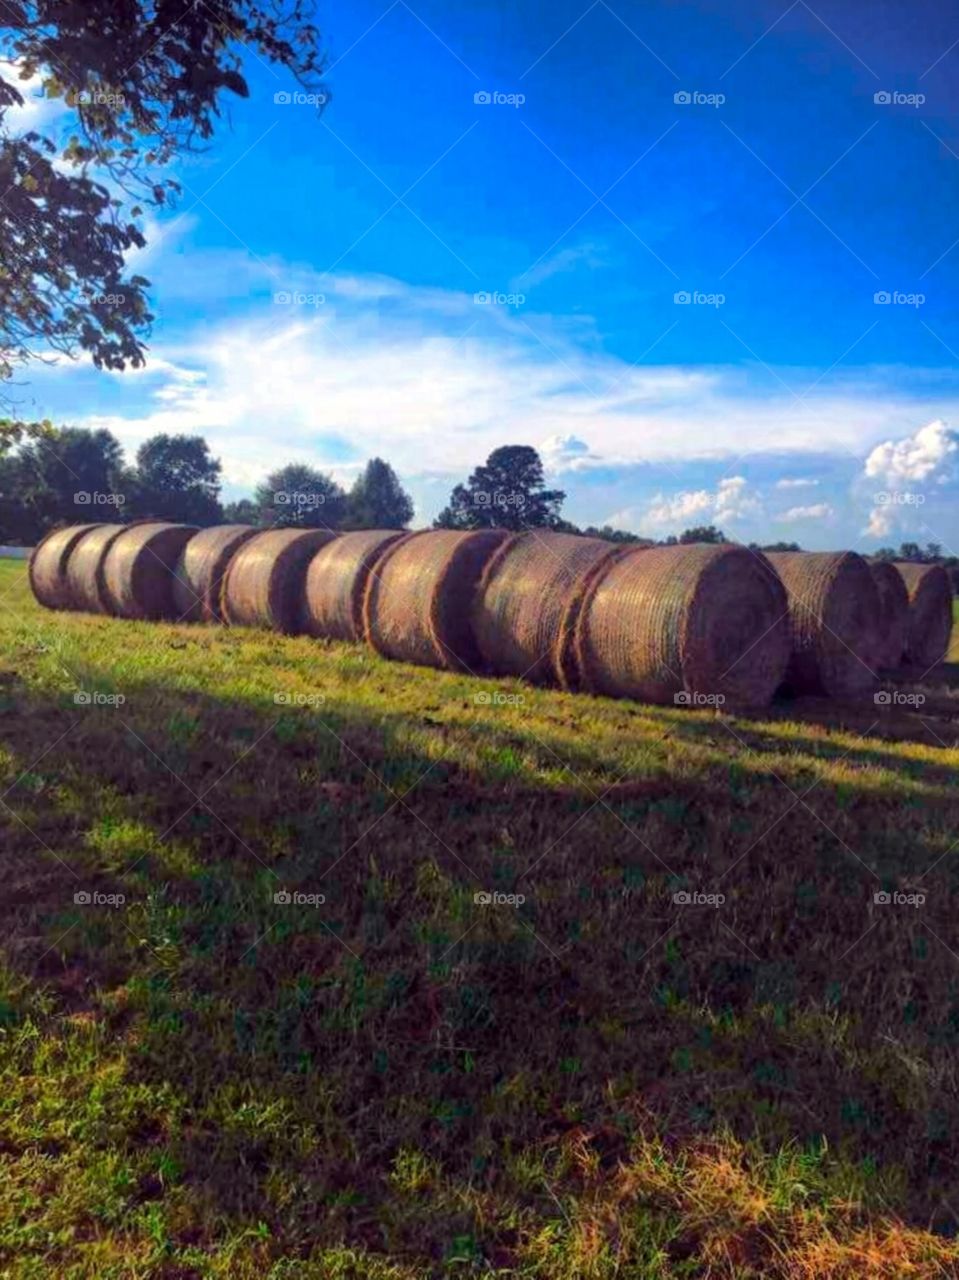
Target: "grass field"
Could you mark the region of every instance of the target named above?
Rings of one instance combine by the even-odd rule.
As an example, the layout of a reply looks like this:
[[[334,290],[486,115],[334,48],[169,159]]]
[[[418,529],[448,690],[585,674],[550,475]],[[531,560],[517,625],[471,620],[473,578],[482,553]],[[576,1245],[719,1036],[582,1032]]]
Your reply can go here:
[[[0,1272],[4,1277],[220,1277],[393,1280],[490,1275],[576,1280],[730,1277],[956,1276],[959,1272],[959,935],[954,904],[959,872],[959,666],[895,691],[926,702],[838,707],[810,699],[779,706],[761,721],[621,703],[387,664],[361,649],[243,631],[140,624],[40,611],[28,594],[23,563],[0,562],[0,804],[3,965],[0,983]]]

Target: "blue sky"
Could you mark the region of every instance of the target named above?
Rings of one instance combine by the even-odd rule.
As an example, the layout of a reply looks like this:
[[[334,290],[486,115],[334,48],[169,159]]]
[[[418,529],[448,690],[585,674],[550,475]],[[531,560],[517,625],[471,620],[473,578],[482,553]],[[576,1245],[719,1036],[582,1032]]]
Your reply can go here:
[[[24,402],[58,420],[109,426],[129,449],[157,430],[202,432],[223,461],[228,496],[244,494],[274,465],[296,458],[332,469],[346,483],[372,452],[390,458],[415,497],[420,521],[433,516],[453,484],[500,443],[539,446],[577,522],[611,522],[656,536],[717,521],[734,537],[864,549],[909,537],[959,547],[956,507],[959,197],[959,19],[933,6],[781,3],[449,5],[363,2],[321,11],[330,53],[328,107],[274,99],[298,90],[282,72],[250,59],[251,100],[233,102],[211,149],[177,169],[185,189],[178,209],[148,227],[151,244],[135,265],[152,280],[156,321],[147,371],[115,376],[68,364],[30,374]]]

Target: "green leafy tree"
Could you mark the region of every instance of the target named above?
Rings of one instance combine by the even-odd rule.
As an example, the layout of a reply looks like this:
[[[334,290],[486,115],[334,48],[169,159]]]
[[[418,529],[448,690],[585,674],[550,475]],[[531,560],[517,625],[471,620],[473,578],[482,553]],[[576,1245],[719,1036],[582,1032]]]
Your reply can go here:
[[[95,0],[58,4],[43,0],[10,0],[0,7],[0,55],[13,70],[2,71],[0,82],[0,382],[39,351],[87,352],[97,366],[115,369],[141,365],[150,322],[144,277],[126,272],[125,255],[146,243],[141,229],[144,205],[164,206],[179,187],[162,173],[177,157],[210,139],[227,95],[249,96],[240,67],[244,51],[285,68],[305,86],[317,89],[323,60],[310,0],[206,0],[189,6],[169,0]],[[15,134],[9,112],[25,100],[18,83],[38,75],[47,99],[60,100],[72,124],[67,145],[37,131]]]
[[[680,544],[709,543],[713,544],[724,543],[728,541],[724,533],[713,525],[708,526],[699,526],[688,529],[681,533],[678,540]]]
[[[72,428],[60,428],[28,438],[12,460],[27,539],[34,540],[60,524],[84,521],[110,521],[124,518],[130,485],[120,444],[109,431]]]
[[[217,522],[223,517],[219,501],[221,463],[211,455],[207,442],[200,436],[158,434],[145,442],[137,452],[132,498],[129,509],[131,514],[206,526]]]
[[[260,523],[260,510],[255,502],[246,498],[225,504],[223,511],[223,519],[225,523],[256,525]]]
[[[434,527],[456,529],[504,528],[516,531],[529,528],[555,528],[559,521],[559,510],[566,496],[564,491],[546,489],[542,463],[536,450],[528,446],[504,446],[493,451],[485,463],[473,472],[465,485],[457,485],[452,492],[449,504],[434,521]]]
[[[923,557],[922,551],[918,544],[914,542],[903,542],[900,547],[898,555],[898,559],[904,561],[921,562]]]
[[[358,477],[349,495],[347,522],[349,527],[357,529],[403,529],[411,522],[414,512],[413,502],[408,493],[403,489],[393,468],[386,462],[377,457],[370,460],[363,471]]]
[[[347,512],[347,500],[344,491],[330,476],[305,464],[291,463],[270,474],[264,483],[257,488],[254,500],[259,511],[261,523],[274,526],[336,529],[341,526]]]

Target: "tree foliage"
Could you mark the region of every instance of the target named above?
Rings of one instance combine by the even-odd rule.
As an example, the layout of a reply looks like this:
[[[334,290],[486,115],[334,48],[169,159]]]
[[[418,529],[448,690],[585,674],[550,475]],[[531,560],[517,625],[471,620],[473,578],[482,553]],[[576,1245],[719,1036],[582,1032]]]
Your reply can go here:
[[[414,510],[412,499],[402,487],[392,466],[376,456],[368,462],[364,470],[358,477],[349,495],[348,526],[355,529],[404,529],[413,518]]]
[[[555,528],[559,521],[559,510],[566,496],[563,491],[546,489],[541,459],[533,447],[516,445],[500,447],[492,452],[484,465],[476,468],[465,485],[457,485],[452,492],[449,504],[434,521],[434,527],[454,529],[504,528],[516,531],[529,528]]]
[[[305,464],[291,463],[271,473],[257,489],[254,500],[260,514],[260,523],[271,526],[338,529],[347,515],[347,500],[344,491],[330,476]]]
[[[46,0],[5,0],[0,9],[0,56],[14,69],[0,79],[0,382],[36,354],[84,350],[98,367],[117,369],[143,364],[144,342],[151,319],[146,296],[147,279],[127,271],[124,255],[145,243],[141,228],[143,205],[164,206],[179,188],[163,171],[164,166],[212,136],[226,94],[249,95],[240,65],[244,48],[287,69],[302,83],[317,88],[323,60],[310,0],[208,0],[187,6],[179,0],[92,0],[61,4]],[[19,84],[38,76],[47,98],[59,101],[71,124],[67,143],[35,130],[16,136],[9,113],[25,100]]]
[[[132,487],[130,514],[206,526],[217,522],[223,517],[219,501],[221,463],[211,455],[207,442],[199,436],[157,434],[138,449],[136,471]]]

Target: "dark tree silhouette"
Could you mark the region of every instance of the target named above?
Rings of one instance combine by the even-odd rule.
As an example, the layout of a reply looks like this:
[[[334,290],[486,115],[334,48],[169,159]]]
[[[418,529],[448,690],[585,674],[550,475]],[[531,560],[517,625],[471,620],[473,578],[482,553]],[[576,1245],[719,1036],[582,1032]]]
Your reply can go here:
[[[346,516],[346,494],[330,476],[305,464],[291,463],[270,474],[264,483],[257,488],[254,500],[260,512],[260,522],[266,525],[313,528],[338,529]]]
[[[370,460],[350,491],[348,502],[347,526],[356,529],[401,529],[406,527],[413,518],[414,511],[413,502],[401,485],[392,466],[377,457]]]
[[[0,383],[39,350],[87,351],[97,366],[115,369],[141,365],[150,320],[143,276],[127,274],[123,255],[145,243],[141,228],[143,205],[163,206],[179,187],[161,172],[174,158],[211,137],[226,94],[249,95],[240,67],[243,49],[284,67],[305,85],[313,87],[323,67],[319,33],[311,22],[311,0],[206,0],[189,6],[177,0],[92,0],[61,4],[43,0],[6,0],[0,8],[0,56],[19,71],[5,70],[0,78],[0,224]],[[75,124],[67,147],[36,131],[14,136],[9,111],[24,101],[15,74],[23,81],[39,75],[47,98],[61,100]]]
[[[158,434],[147,441],[138,450],[129,513],[135,516],[152,516],[162,519],[206,526],[223,519],[219,499],[221,463],[211,455],[207,442],[200,436]]]
[[[542,463],[536,450],[528,446],[505,446],[492,451],[485,464],[474,471],[465,485],[457,485],[452,492],[449,504],[434,521],[434,527],[455,529],[504,528],[518,531],[527,528],[554,528],[559,521],[559,510],[566,496],[564,491],[545,489]]]

